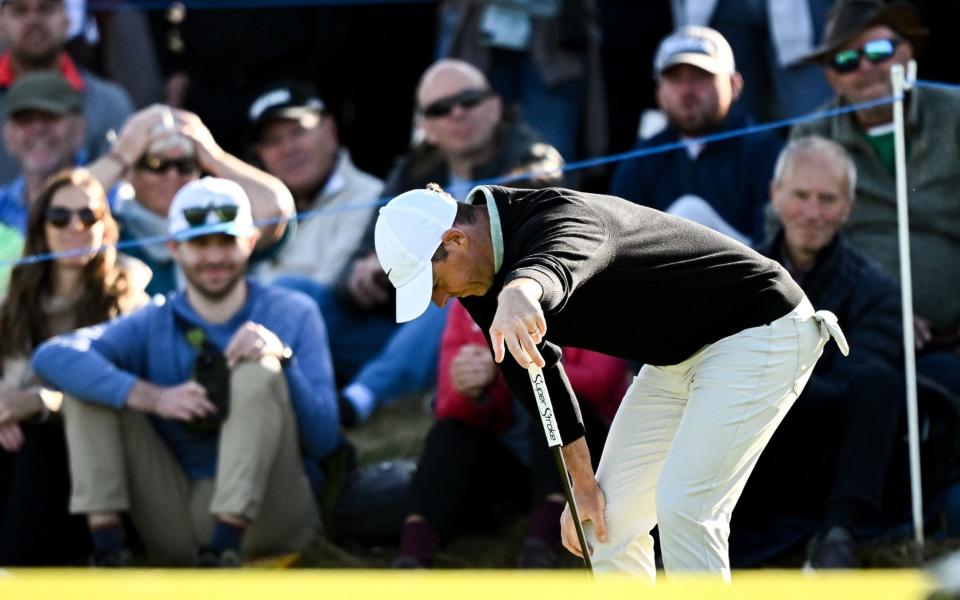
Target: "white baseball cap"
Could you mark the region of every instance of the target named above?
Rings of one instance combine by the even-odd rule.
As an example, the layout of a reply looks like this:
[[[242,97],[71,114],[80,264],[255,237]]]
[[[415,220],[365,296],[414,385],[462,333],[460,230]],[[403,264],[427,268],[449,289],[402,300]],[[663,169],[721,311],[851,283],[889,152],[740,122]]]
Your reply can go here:
[[[443,234],[452,227],[457,213],[457,202],[449,195],[426,189],[418,189],[402,193],[380,209],[375,228],[375,246],[379,261],[389,280],[396,289],[396,319],[399,324],[414,319],[425,311],[432,299],[433,281],[431,259],[442,241]]]
[[[726,39],[716,30],[706,27],[689,25],[682,27],[662,40],[658,48],[654,62],[654,70],[657,77],[670,67],[680,64],[687,64],[697,67],[715,75],[733,75],[736,71],[733,51]]]
[[[168,212],[168,234],[177,241],[182,241],[197,237],[219,233],[239,237],[251,237],[255,231],[249,199],[240,185],[230,180],[208,176],[191,182],[183,186],[175,195]]]

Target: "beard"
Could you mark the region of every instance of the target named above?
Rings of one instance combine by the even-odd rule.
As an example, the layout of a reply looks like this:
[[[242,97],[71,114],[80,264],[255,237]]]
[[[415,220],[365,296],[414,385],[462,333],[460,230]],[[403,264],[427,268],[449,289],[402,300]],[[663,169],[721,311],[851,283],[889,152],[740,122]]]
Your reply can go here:
[[[221,265],[202,265],[195,268],[186,268],[181,266],[181,270],[189,283],[192,289],[207,300],[212,301],[217,301],[222,299],[234,291],[235,288],[244,281],[246,271],[243,266],[238,267],[234,265]],[[202,270],[210,267],[223,268],[233,268],[232,272],[221,284],[214,287],[207,284],[202,277]]]

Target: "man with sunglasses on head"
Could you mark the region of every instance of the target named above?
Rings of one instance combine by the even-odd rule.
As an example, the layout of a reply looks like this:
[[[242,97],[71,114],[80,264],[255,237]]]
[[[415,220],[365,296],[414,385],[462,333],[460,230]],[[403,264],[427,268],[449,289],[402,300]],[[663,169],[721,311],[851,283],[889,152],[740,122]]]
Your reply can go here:
[[[437,182],[459,199],[464,199],[473,181],[523,174],[524,186],[537,187],[562,184],[563,158],[515,113],[505,108],[484,74],[466,61],[442,59],[430,66],[421,77],[416,93],[418,129],[417,139],[388,176],[383,194],[387,197]],[[364,242],[337,282],[337,313],[324,313],[333,341],[334,362],[338,361],[336,344],[365,340],[359,332],[381,331],[387,334],[375,337],[377,343],[366,345],[366,360],[351,373],[341,399],[341,417],[348,426],[361,423],[380,405],[410,394],[423,392],[435,385],[440,339],[446,320],[446,311],[432,308],[417,322],[397,327],[393,319],[394,291],[376,256],[374,245],[374,219],[369,223]],[[342,328],[344,336],[335,333]]]
[[[121,232],[121,242],[144,240],[145,244],[126,246],[123,251],[142,260],[155,271],[147,292],[164,294],[182,287],[184,280],[167,248],[161,243],[166,227],[166,217],[174,196],[182,187],[206,174],[235,181],[242,187],[250,200],[254,222],[261,233],[252,259],[253,263],[271,256],[282,248],[291,234],[294,222],[290,220],[295,211],[291,194],[280,180],[226,152],[217,143],[201,120],[193,113],[161,105],[155,105],[135,113],[126,123],[111,150],[97,159],[89,168],[107,190],[120,183],[113,196],[112,204]]]
[[[35,353],[34,364],[41,377],[65,392],[64,410],[72,478],[71,512],[86,515],[95,548],[97,565],[130,564],[120,513],[127,512],[152,563],[161,565],[238,566],[240,557],[273,555],[300,550],[312,540],[320,519],[313,492],[323,482],[317,464],[340,443],[335,388],[325,328],[316,306],[309,298],[290,290],[260,285],[244,276],[259,235],[246,194],[235,181],[206,177],[185,185],[175,196],[168,216],[169,251],[186,278],[186,291],[161,298],[127,317],[51,340]]]
[[[852,157],[857,169],[856,203],[843,230],[854,246],[878,263],[894,278],[900,279],[892,101],[891,67],[896,64],[905,65],[918,54],[927,32],[910,5],[899,2],[885,3],[878,0],[840,0],[833,10],[822,43],[807,59],[820,63],[837,96],[822,108],[831,109],[880,100],[879,104],[856,111],[797,125],[790,134],[793,139],[817,134],[841,144]],[[906,172],[910,209],[910,245],[914,260],[912,264],[915,339],[919,353],[917,371],[960,394],[960,296],[956,293],[960,280],[960,213],[957,209],[957,191],[960,187],[960,146],[956,143],[960,126],[960,93],[915,86],[905,97]]]

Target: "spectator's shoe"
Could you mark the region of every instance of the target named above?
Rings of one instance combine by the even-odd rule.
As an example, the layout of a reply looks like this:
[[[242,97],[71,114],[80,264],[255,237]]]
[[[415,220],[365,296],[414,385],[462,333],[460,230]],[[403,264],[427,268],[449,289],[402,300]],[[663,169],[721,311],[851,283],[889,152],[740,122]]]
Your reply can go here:
[[[517,567],[523,569],[549,569],[556,568],[558,564],[558,554],[556,549],[551,545],[539,539],[530,537],[525,539],[521,547],[517,560]]]
[[[198,568],[237,568],[241,567],[241,562],[239,554],[234,549],[218,550],[208,547],[204,547],[199,550],[195,565]]]
[[[102,552],[95,552],[91,560],[91,566],[102,568],[117,568],[132,567],[134,564],[131,552],[125,548],[120,548],[122,549]]]
[[[842,569],[853,569],[859,567],[859,563],[855,555],[855,542],[853,536],[845,529],[841,527],[833,527],[823,536],[818,535],[810,541],[807,551],[807,559],[803,570]]]
[[[428,567],[417,558],[411,555],[399,555],[394,560],[391,565],[392,568],[397,569],[425,569]]]

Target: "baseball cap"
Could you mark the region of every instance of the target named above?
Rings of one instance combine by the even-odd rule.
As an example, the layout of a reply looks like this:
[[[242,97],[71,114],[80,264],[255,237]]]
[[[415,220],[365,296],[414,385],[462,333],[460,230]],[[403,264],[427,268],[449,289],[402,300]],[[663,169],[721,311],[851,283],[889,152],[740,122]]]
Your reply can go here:
[[[447,194],[425,189],[418,189],[402,193],[380,209],[375,228],[375,246],[379,261],[392,285],[396,288],[396,321],[400,323],[412,320],[423,313],[431,301],[433,285],[431,259],[441,243],[443,234],[452,227],[457,211],[457,202]]]
[[[10,118],[17,113],[24,110],[36,110],[59,115],[80,113],[82,106],[82,101],[79,92],[72,88],[63,76],[53,70],[26,74],[18,77],[7,93],[4,112],[6,118]]]
[[[177,241],[183,241],[198,237],[220,233],[237,237],[251,237],[256,230],[248,197],[240,185],[230,180],[212,177],[204,177],[184,185],[175,195],[168,213],[168,234]]]
[[[736,71],[733,52],[727,40],[716,30],[706,27],[689,25],[682,27],[665,38],[659,45],[654,62],[655,75],[659,77],[666,69],[679,64],[686,64],[694,66],[716,75],[722,74],[733,75]]]
[[[256,97],[250,105],[247,112],[253,139],[258,139],[263,123],[275,119],[287,119],[298,120],[306,114],[313,113],[320,113],[326,111],[326,105],[310,84],[299,82],[290,82],[268,88]]]

